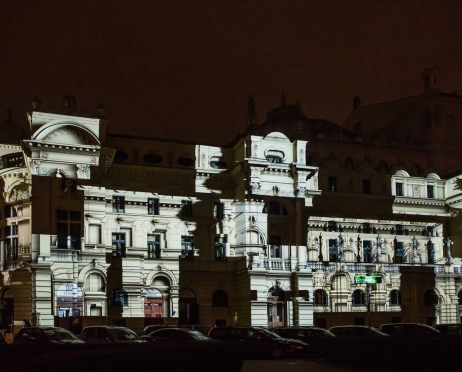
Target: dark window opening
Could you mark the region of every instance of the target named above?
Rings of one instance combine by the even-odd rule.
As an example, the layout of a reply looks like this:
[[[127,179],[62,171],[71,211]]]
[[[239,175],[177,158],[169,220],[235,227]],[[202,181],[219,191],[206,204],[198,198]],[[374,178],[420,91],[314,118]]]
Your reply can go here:
[[[181,258],[191,260],[195,259],[194,258],[194,238],[191,236],[182,236],[181,239]]]
[[[210,164],[211,168],[216,169],[227,169],[227,164],[223,161],[213,160],[209,162],[211,163]]]
[[[269,163],[282,163],[283,161],[282,157],[275,155],[267,155],[266,158]]]
[[[182,210],[181,208],[181,213],[182,217],[192,217],[193,213],[192,212],[192,201],[190,200],[182,200],[181,202]]]
[[[225,237],[217,237],[216,236],[214,245],[215,253],[215,260],[219,261],[223,261],[226,260],[226,251],[225,253],[226,248],[227,238]]]
[[[372,261],[372,241],[369,241],[363,240],[363,261],[367,263],[373,262]]]
[[[114,195],[112,198],[112,211],[115,213],[125,213],[125,198],[124,196],[120,196]]]
[[[396,305],[394,306],[401,305],[401,294],[399,290],[392,290],[390,293],[390,305]]]
[[[337,191],[336,181],[336,177],[328,177],[328,190],[333,192]]]
[[[159,215],[159,199],[157,198],[149,198],[148,201],[148,214],[151,215]]]
[[[427,198],[434,198],[434,186],[430,185],[427,185]]]
[[[112,233],[112,255],[115,257],[126,257],[126,242],[125,233]]]
[[[154,164],[159,164],[163,162],[163,157],[157,154],[146,154],[143,156],[143,160],[147,163]]]
[[[396,196],[404,196],[403,193],[403,184],[401,183],[396,183]]]
[[[228,297],[226,292],[222,290],[218,290],[214,292],[212,300],[212,306],[215,307],[228,307]]]
[[[274,235],[270,235],[269,239],[270,249],[270,254],[272,258],[280,258],[282,257],[281,246],[281,236]]]
[[[329,261],[331,262],[335,262],[337,261],[338,249],[338,240],[336,239],[329,239]]]
[[[57,248],[62,249],[66,249],[81,250],[81,211],[74,211],[62,210],[58,209],[56,213],[57,219]]]
[[[352,295],[352,305],[365,305],[365,292],[362,290],[358,289],[354,291]]]
[[[396,242],[395,261],[395,263],[403,263],[404,259],[404,243],[402,242]]]
[[[148,258],[151,259],[160,259],[161,257],[161,238],[160,234],[148,234],[147,245],[148,243]]]
[[[219,202],[215,202],[214,205],[213,212],[215,220],[216,219],[222,220],[225,217],[224,212],[224,203]]]
[[[269,206],[269,214],[274,214],[279,215],[280,213],[280,206],[279,202],[275,201],[270,201]]]
[[[112,293],[112,305],[118,305],[127,306],[129,305],[128,300],[128,295],[126,291],[122,289],[118,288],[116,289],[114,289]]]
[[[327,306],[328,304],[328,295],[326,291],[321,289],[317,289],[319,290],[315,290],[313,300],[314,300],[314,304],[317,305]]]

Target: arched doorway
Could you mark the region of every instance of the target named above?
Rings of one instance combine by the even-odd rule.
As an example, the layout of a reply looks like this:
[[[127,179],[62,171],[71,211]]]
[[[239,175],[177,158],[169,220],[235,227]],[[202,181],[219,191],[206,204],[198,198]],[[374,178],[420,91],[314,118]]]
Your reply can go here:
[[[285,322],[285,299],[284,292],[281,288],[277,286],[273,286],[268,290],[267,305],[267,322],[268,326],[273,327],[284,326]]]
[[[1,297],[0,306],[0,329],[4,329],[8,332],[12,332],[12,326],[14,323],[14,300],[12,291],[10,289],[6,289],[3,293]]]
[[[76,283],[68,282],[70,283],[64,283],[59,286],[56,293],[57,305],[57,314],[60,318],[67,317],[77,316],[81,316],[83,311],[83,306],[82,291],[80,287],[78,287]]]
[[[199,307],[196,301],[196,296],[194,292],[190,289],[182,289],[179,293],[179,325],[194,325],[199,324]]]
[[[151,288],[146,291],[146,296],[144,300],[144,310],[145,318],[157,318],[158,320],[157,324],[162,324],[161,318],[165,317],[164,316],[163,303],[163,298],[162,294],[159,290],[154,288]],[[154,323],[149,323],[152,324]]]

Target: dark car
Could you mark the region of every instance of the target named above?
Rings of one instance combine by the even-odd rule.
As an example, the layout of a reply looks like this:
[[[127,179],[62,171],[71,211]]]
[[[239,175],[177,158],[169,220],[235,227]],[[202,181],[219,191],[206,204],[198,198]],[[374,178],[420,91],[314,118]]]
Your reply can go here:
[[[441,336],[440,332],[430,326],[424,324],[416,323],[391,323],[389,324],[382,324],[380,330],[390,336],[401,337],[428,337]]]
[[[148,335],[152,332],[158,330],[168,328],[178,328],[178,326],[176,325],[166,325],[160,324],[162,325],[157,324],[155,325],[150,325],[146,326],[143,330],[142,335]],[[182,326],[181,328],[183,328]]]
[[[302,341],[283,338],[276,334],[263,328],[257,327],[215,327],[210,330],[208,335],[213,339],[236,345],[239,351],[244,359],[285,358],[294,358],[307,357],[310,353],[310,346]]]
[[[323,351],[328,348],[328,341],[336,337],[333,333],[326,329],[310,326],[295,326],[291,327],[277,327],[270,330],[282,337],[286,338],[299,340],[304,342],[311,346],[311,350],[313,355],[321,355]]]
[[[444,335],[455,335],[462,336],[462,323],[449,323],[447,324],[438,324],[433,326],[433,328],[434,328]]]
[[[114,343],[143,343],[147,342],[130,329],[125,327],[109,326],[88,326],[83,329],[79,335],[80,339],[81,339],[87,343],[103,344]]]
[[[140,336],[144,339],[149,342],[172,343],[176,344],[181,343],[188,343],[207,342],[209,343],[220,342],[207,336],[196,330],[185,328],[181,328],[168,327],[155,330],[148,335]]]
[[[379,338],[388,336],[387,334],[374,327],[371,327],[363,325],[348,325],[344,326],[338,326],[332,327],[328,330],[338,337],[362,338],[373,338],[377,337]]]
[[[14,336],[13,343],[18,344],[80,344],[85,343],[72,333],[64,328],[56,327],[29,327],[23,328]]]

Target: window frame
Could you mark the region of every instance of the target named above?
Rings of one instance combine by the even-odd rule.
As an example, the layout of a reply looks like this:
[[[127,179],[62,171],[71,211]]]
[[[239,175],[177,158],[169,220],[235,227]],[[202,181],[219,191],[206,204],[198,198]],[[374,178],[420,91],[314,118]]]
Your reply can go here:
[[[126,238],[125,233],[121,232],[112,232],[111,237],[112,246],[111,244],[112,252],[112,256],[115,257],[122,257],[120,258],[126,257]],[[118,245],[115,250],[114,248],[114,244],[120,245],[120,248]]]
[[[147,207],[148,205],[148,215],[159,215],[160,213],[160,202],[159,198],[148,198]]]
[[[112,198],[112,212],[115,213],[125,213],[125,196],[123,195],[113,195]]]

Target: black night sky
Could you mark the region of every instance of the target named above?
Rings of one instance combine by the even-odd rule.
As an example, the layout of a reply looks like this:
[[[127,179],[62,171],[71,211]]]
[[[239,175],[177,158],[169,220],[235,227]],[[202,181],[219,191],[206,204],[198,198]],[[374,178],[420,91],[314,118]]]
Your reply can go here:
[[[2,0],[0,6],[0,27],[2,38],[0,61],[0,121],[7,118],[7,106],[12,108],[14,121],[26,125],[26,112],[34,96],[38,95],[44,112],[51,106],[62,107],[62,95],[74,94],[78,106],[93,112],[100,102],[106,107],[110,125],[108,132],[207,143],[226,144],[246,128],[247,95],[254,94],[259,123],[264,121],[266,112],[279,104],[281,93],[285,93],[289,105],[299,100],[307,117],[321,118],[342,124],[350,112],[354,95],[360,96],[363,105],[421,94],[423,87],[420,75],[425,67],[437,65],[441,68],[441,90],[445,92],[462,91],[461,45],[462,25],[462,6],[459,0],[385,1],[240,0],[228,1],[122,1]]]

